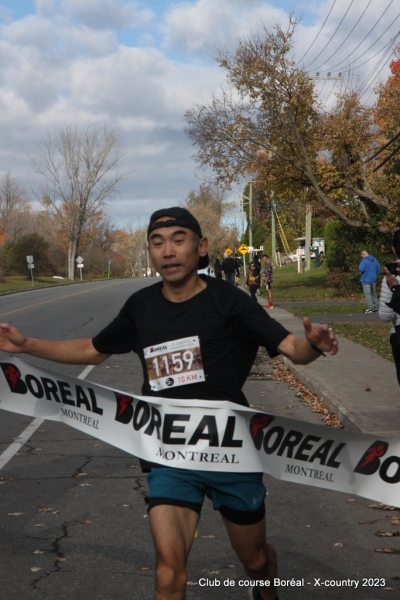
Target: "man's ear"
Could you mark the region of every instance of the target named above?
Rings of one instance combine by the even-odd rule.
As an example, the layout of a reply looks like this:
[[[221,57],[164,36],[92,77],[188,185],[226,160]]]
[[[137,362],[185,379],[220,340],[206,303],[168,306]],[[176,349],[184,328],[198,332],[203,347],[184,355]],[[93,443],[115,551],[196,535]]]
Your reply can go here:
[[[204,237],[200,239],[199,246],[199,254],[200,256],[204,256],[207,254],[208,250],[208,238],[206,237]]]

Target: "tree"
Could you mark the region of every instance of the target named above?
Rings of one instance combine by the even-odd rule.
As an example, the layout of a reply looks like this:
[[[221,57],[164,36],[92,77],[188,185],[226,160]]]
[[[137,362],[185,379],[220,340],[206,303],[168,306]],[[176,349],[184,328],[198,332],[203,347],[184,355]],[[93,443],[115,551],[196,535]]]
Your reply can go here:
[[[400,108],[400,60],[391,61],[390,68],[392,74],[384,84],[381,84],[377,87],[378,99],[374,112],[375,123],[379,126],[379,129],[383,146],[382,151],[379,156],[380,162],[379,169],[380,175],[379,182],[383,185],[388,196],[399,199],[400,195],[400,161],[398,154],[400,147],[400,124],[399,120]],[[398,217],[393,211],[393,218],[398,221]]]
[[[27,261],[26,257],[31,255],[34,259],[34,270],[36,275],[41,275],[45,274],[51,270],[51,265],[48,253],[49,245],[44,238],[36,233],[22,235],[14,244],[10,244],[9,253],[10,251],[12,266],[16,272],[21,274],[28,273],[28,278],[30,277],[27,265]]]
[[[228,217],[234,206],[232,203],[226,202],[226,193],[222,188],[208,184],[201,184],[198,191],[191,190],[188,195],[185,202],[186,206],[196,217],[199,221],[201,225],[203,235],[207,237],[209,241],[209,255],[212,263],[217,257],[221,258],[224,252],[227,247],[236,247],[239,240],[239,232],[236,226],[227,224],[224,220]]]
[[[68,124],[63,127],[53,136],[49,133],[44,141],[38,145],[38,155],[32,159],[35,172],[45,178],[40,190],[42,204],[56,218],[59,228],[68,238],[68,277],[73,281],[75,272],[75,260],[77,256],[82,235],[86,229],[99,214],[108,200],[115,196],[120,181],[133,170],[129,166],[123,170],[117,169],[125,153],[119,144],[116,132],[96,125],[87,127],[80,131],[77,127]]]
[[[10,243],[15,242],[19,235],[27,229],[30,218],[32,215],[27,193],[19,184],[16,179],[8,172],[0,178],[0,228]]]
[[[362,105],[359,95],[351,90],[337,95],[337,102],[329,111],[318,103],[313,84],[307,73],[291,56],[292,43],[298,21],[291,14],[286,31],[279,24],[270,30],[264,28],[246,40],[241,41],[233,54],[221,51],[217,61],[226,74],[226,85],[219,94],[214,95],[208,105],[198,105],[186,113],[187,131],[190,138],[198,147],[196,158],[201,167],[212,167],[218,181],[228,185],[244,176],[251,177],[270,197],[272,192],[285,201],[303,197],[322,205],[346,224],[354,228],[377,228],[380,232],[393,228],[392,215],[400,210],[400,198],[387,194],[387,189],[374,170],[380,162],[378,158],[381,147],[378,128],[373,126],[372,110]]]
[[[130,228],[130,243],[126,251],[126,256],[128,264],[132,274],[138,276],[142,275],[143,271],[147,272],[147,267],[149,263],[149,258],[147,250],[147,226],[141,226],[136,229]]]

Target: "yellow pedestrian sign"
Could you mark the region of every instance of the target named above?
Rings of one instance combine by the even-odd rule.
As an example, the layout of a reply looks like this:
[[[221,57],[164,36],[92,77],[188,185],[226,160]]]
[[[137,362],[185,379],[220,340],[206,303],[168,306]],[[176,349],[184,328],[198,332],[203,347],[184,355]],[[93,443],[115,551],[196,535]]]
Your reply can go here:
[[[249,249],[248,245],[242,244],[238,249],[239,252],[243,255],[247,253],[248,253]]]

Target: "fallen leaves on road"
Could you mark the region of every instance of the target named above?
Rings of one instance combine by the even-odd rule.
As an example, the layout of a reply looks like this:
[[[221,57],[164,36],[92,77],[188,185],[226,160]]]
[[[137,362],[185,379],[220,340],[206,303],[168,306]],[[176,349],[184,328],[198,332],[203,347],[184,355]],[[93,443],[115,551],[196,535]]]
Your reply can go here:
[[[400,554],[400,549],[395,549],[391,547],[387,547],[389,548],[379,548],[375,549],[375,552],[379,553],[394,554]]]
[[[330,412],[318,395],[312,392],[281,363],[280,362],[273,367],[273,379],[284,381],[290,384],[288,388],[296,390],[296,396],[301,398],[314,412],[323,414],[321,418],[325,423],[327,425],[334,428],[343,428],[343,425],[336,415]]]
[[[383,537],[396,537],[400,536],[400,531],[391,532],[383,530],[378,530],[375,534],[375,535]]]
[[[400,510],[398,507],[395,507],[393,506],[380,503],[378,504],[372,504],[368,505],[368,508],[391,511]]]

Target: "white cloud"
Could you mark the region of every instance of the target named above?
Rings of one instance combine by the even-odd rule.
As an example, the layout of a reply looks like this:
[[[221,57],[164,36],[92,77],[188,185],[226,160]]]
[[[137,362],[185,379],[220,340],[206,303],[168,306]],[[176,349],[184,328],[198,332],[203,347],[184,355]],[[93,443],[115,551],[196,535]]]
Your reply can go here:
[[[284,16],[284,12],[262,0],[235,0],[234,7],[231,0],[199,0],[194,3],[185,2],[173,6],[168,10],[166,18],[165,46],[189,52],[201,52],[207,55],[214,54],[216,49],[223,48],[231,48],[236,46],[238,39],[249,34],[258,28],[264,23],[269,24]]]
[[[79,19],[85,26],[96,29],[112,29],[116,30],[128,27],[137,27],[145,24],[149,22],[153,19],[153,12],[147,8],[141,9],[136,2],[117,0],[65,0],[65,7],[72,17]]]
[[[53,15],[56,10],[55,1],[56,0],[35,0],[36,11],[38,15],[42,16],[43,17],[49,17]]]
[[[8,170],[22,180],[33,176],[28,155],[35,151],[35,142],[67,121],[78,124],[101,123],[116,127],[136,169],[121,189],[121,198],[114,201],[112,215],[121,224],[139,214],[147,218],[151,209],[183,201],[189,190],[199,186],[195,164],[191,158],[194,151],[184,131],[184,112],[196,104],[207,103],[211,94],[219,89],[224,76],[214,61],[216,48],[234,50],[238,39],[258,31],[263,22],[269,28],[277,22],[288,23],[284,7],[305,10],[305,15],[294,41],[294,51],[298,59],[305,53],[319,32],[332,4],[332,0],[286,1],[280,8],[262,0],[194,0],[190,2],[103,0],[36,0],[36,13],[12,19],[16,0],[0,0],[0,174]],[[356,2],[325,51],[321,52],[338,25],[349,4],[349,0],[336,0],[335,8],[305,60],[310,62],[316,57],[327,64],[322,68],[330,69],[335,62],[327,60],[333,52],[336,62],[344,58],[350,63],[353,50],[383,13],[391,0],[372,0],[364,18],[345,42],[346,36],[365,7]],[[366,60],[399,30],[398,11],[394,3],[362,46],[366,49],[390,23],[394,23],[378,44],[365,55]],[[370,71],[370,62],[355,72],[363,77]],[[323,95],[334,87],[331,82],[325,86]],[[156,11],[163,6],[164,14]]]

